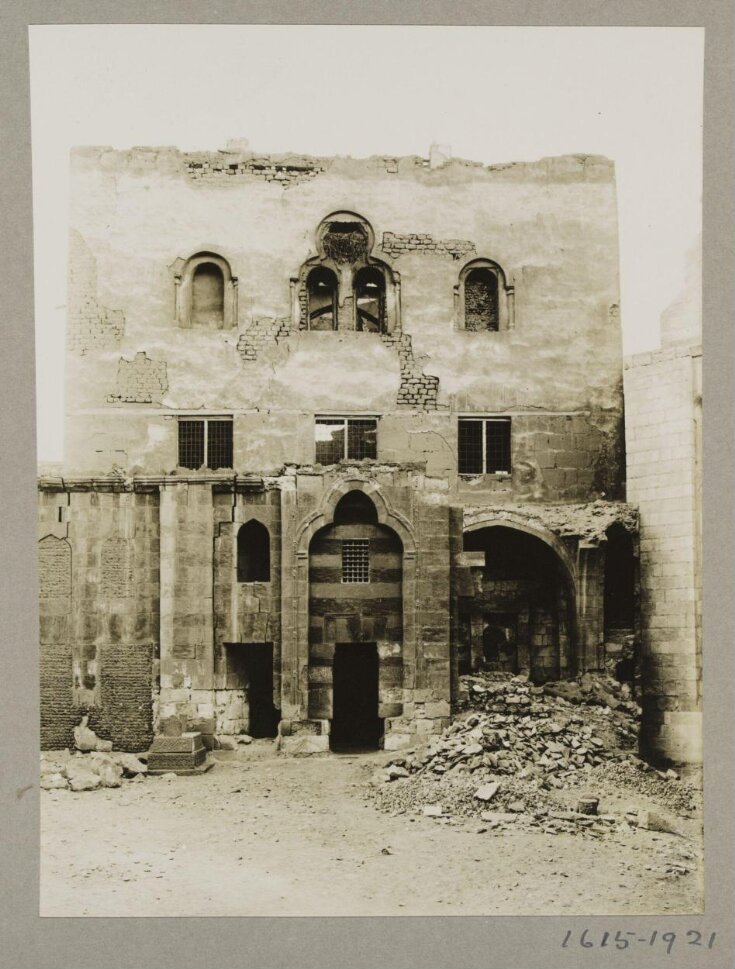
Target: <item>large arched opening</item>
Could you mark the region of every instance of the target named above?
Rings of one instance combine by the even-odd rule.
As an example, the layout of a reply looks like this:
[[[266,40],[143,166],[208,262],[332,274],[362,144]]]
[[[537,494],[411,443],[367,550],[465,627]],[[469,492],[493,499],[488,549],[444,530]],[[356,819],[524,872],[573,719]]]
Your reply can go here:
[[[403,545],[396,531],[379,521],[376,505],[364,490],[347,490],[335,507],[332,521],[315,532],[309,545],[309,718],[330,720],[330,746],[332,750],[377,749],[383,736],[384,718],[400,713],[402,696],[403,585]]]
[[[465,532],[463,546],[468,555],[471,580],[458,597],[458,666],[460,674],[483,670],[501,673],[526,673],[536,684],[560,678],[573,668],[576,643],[575,596],[574,583],[567,564],[553,547],[536,535],[504,523],[477,528]]]

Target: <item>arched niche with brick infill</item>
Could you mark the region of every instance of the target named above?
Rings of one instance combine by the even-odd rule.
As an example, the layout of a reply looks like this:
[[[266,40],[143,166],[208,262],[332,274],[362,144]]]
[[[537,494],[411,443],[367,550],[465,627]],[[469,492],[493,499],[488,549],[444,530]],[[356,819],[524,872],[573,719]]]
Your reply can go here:
[[[237,304],[238,280],[232,273],[230,263],[223,255],[210,251],[199,251],[186,259],[178,258],[173,265],[175,289],[175,321],[181,327],[198,327],[218,329],[228,329],[238,325],[238,308]]]
[[[309,257],[302,265],[297,276],[291,278],[294,327],[304,330],[332,330],[388,333],[400,330],[400,276],[386,261],[374,255],[375,234],[371,225],[362,215],[348,211],[337,211],[325,217],[315,229],[316,256]]]
[[[457,328],[471,332],[494,332],[513,329],[515,324],[514,299],[514,287],[508,284],[505,272],[497,262],[484,258],[470,260],[460,271],[457,284],[454,289],[455,317]]]
[[[385,688],[386,701],[380,712],[385,716],[398,715],[398,698],[400,689],[412,689],[416,666],[416,543],[412,526],[406,518],[394,509],[375,484],[361,479],[348,479],[333,488],[325,498],[319,509],[302,522],[297,531],[295,545],[296,587],[295,625],[290,645],[284,640],[282,663],[284,691],[283,700],[284,716],[307,719],[310,712],[309,693],[319,674],[310,677],[310,605],[312,601],[310,585],[310,550],[313,540],[330,527],[341,527],[347,518],[369,520],[374,510],[374,518],[369,526],[382,535],[393,536],[396,560],[400,565],[401,642],[400,646],[401,684],[393,683],[398,677],[388,672],[389,662],[383,663],[380,675]],[[388,701],[388,680],[392,699]],[[361,492],[363,497],[358,499],[354,492]],[[310,710],[317,712],[313,702]]]

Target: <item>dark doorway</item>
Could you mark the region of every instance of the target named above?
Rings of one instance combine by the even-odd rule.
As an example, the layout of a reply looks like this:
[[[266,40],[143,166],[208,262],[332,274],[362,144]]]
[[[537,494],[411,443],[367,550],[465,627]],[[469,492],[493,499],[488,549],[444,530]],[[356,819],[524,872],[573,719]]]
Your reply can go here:
[[[333,713],[330,744],[332,750],[339,751],[361,749],[377,749],[382,731],[382,721],[378,716],[378,659],[376,643],[348,643],[336,645],[333,666]]]
[[[249,709],[249,733],[254,739],[276,737],[280,715],[273,702],[273,646],[269,643],[263,644],[249,644],[243,648],[245,659],[244,664],[248,682],[247,693]]]
[[[489,613],[484,615],[483,644],[483,656],[485,668],[489,670],[518,673],[517,628],[517,615],[504,613]]]

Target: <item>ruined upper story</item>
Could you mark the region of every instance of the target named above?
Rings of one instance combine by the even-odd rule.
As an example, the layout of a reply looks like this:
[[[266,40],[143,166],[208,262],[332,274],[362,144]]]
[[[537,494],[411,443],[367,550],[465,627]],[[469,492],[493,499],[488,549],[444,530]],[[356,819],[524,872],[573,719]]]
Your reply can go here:
[[[314,419],[375,420],[377,427],[377,461],[416,464],[461,492],[520,500],[575,500],[622,496],[622,363],[619,312],[616,196],[613,164],[603,157],[575,155],[491,167],[456,159],[375,156],[367,159],[264,156],[242,151],[185,153],[172,148],[79,148],[72,153],[65,468],[68,473],[108,473],[114,466],[130,473],[167,474],[180,466],[181,420],[231,419],[235,471],[274,474],[285,465],[316,463]],[[457,474],[466,448],[481,448],[482,474]],[[496,446],[506,449],[494,466],[486,454]],[[472,418],[489,422],[468,430],[459,423]]]

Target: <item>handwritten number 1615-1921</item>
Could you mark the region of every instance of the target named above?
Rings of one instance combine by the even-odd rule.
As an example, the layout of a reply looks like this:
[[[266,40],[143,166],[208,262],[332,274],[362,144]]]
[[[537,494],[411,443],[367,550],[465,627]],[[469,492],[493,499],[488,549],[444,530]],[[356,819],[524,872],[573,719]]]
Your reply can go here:
[[[656,929],[649,934],[641,934],[635,931],[624,932],[620,930],[614,933],[606,931],[599,936],[590,934],[590,930],[585,929],[576,940],[572,940],[573,930],[568,930],[560,946],[566,948],[576,943],[585,948],[598,947],[612,947],[622,950],[634,945],[646,944],[650,946],[663,946],[669,955],[678,939],[681,944],[702,946],[712,950],[716,937],[716,932],[712,932],[707,938],[698,930],[691,930],[679,935],[672,931],[659,933]]]

